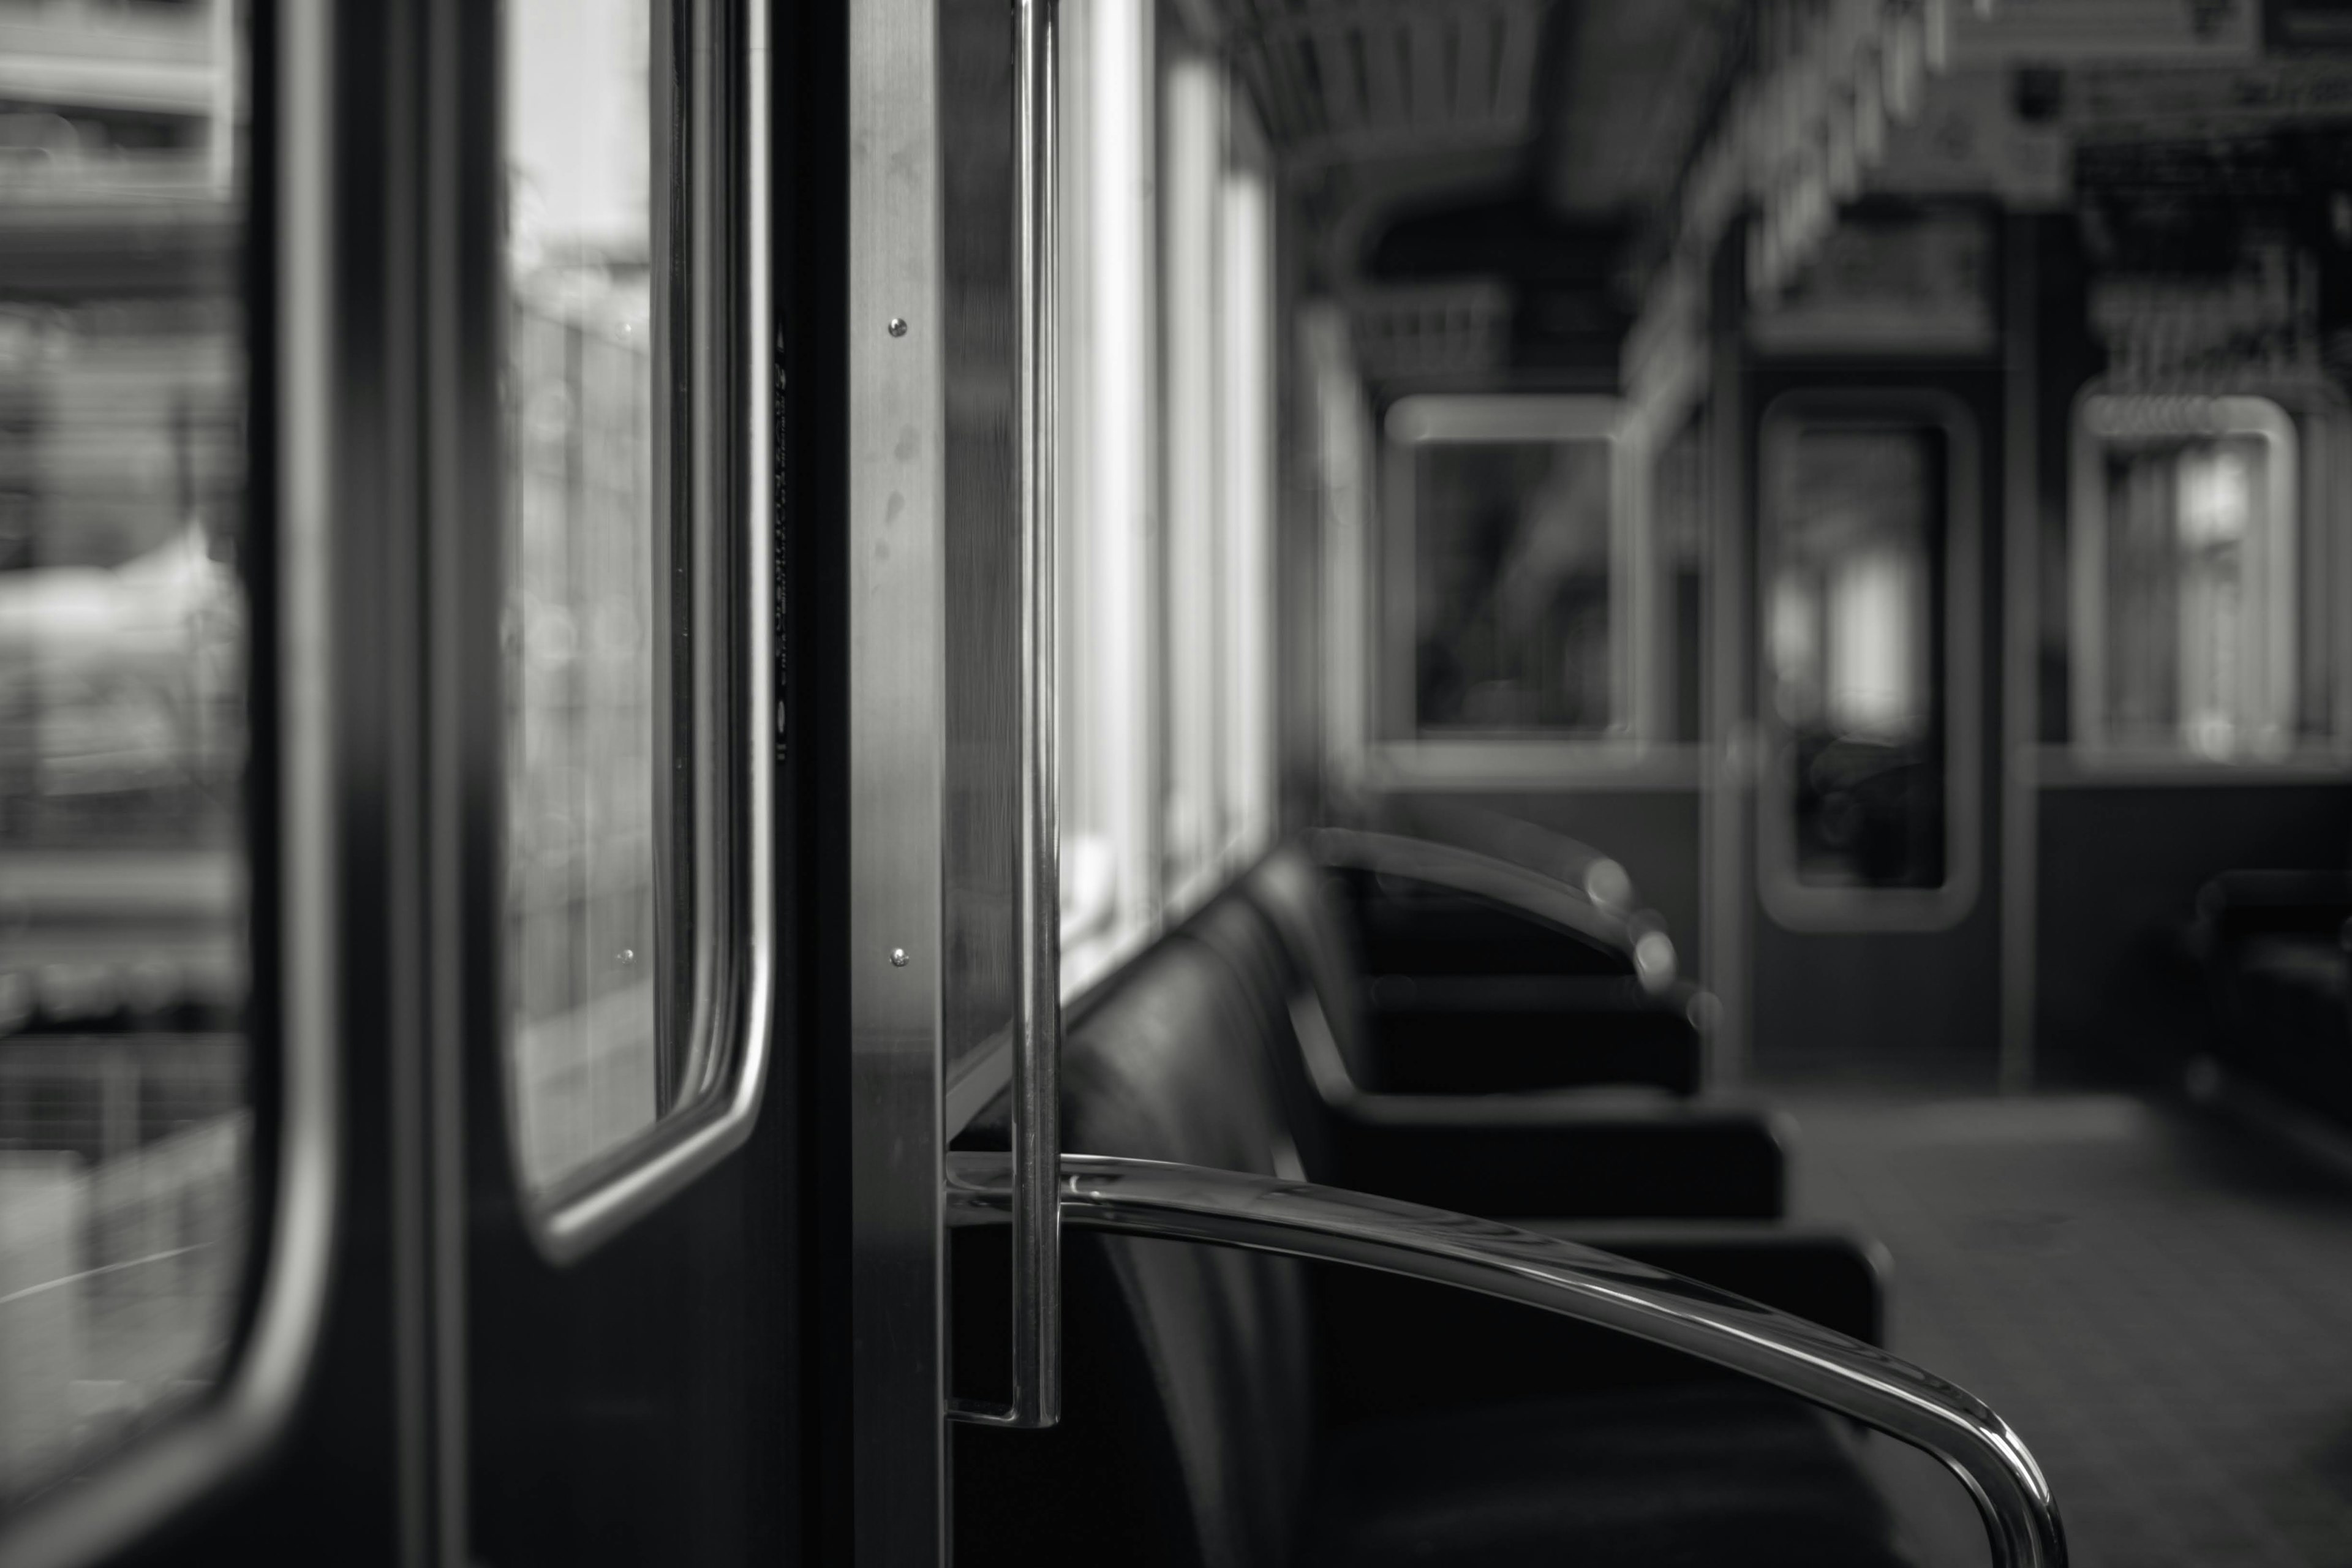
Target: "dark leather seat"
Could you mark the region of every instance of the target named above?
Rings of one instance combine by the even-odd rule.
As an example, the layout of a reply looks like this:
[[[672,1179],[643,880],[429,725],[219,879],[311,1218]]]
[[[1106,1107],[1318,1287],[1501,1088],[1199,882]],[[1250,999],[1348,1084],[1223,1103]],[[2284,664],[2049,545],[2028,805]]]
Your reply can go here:
[[[1545,1568],[1570,1561],[1581,1568],[1654,1568],[1662,1564],[1790,1568],[1893,1563],[1886,1510],[1840,1439],[1811,1412],[1766,1391],[1702,1386],[1546,1400],[1370,1423],[1339,1432],[1319,1462],[1301,1563],[1312,1568],[1388,1568],[1436,1563]]]
[[[1308,1174],[1329,1184],[1491,1216],[1774,1218],[1785,1211],[1787,1120],[1758,1104],[1717,1096],[1683,1101],[1657,1095],[1518,1092],[1474,1095],[1385,1091],[1364,1005],[1365,986],[1344,909],[1322,871],[1297,846],[1285,846],[1244,879],[1242,899],[1223,900],[1195,919],[1191,932],[1223,955],[1265,1007],[1289,1024],[1275,1070]],[[1490,1020],[1475,1013],[1456,1019],[1452,1037],[1458,1050],[1475,1055]],[[1576,1023],[1554,1018],[1551,1050],[1574,1052]]]
[[[1781,1562],[1866,1565],[1899,1563],[1885,1508],[1851,1461],[1844,1427],[1790,1397],[1634,1342],[1507,1303],[1416,1282],[1189,1244],[1075,1233],[1065,1237],[1065,1420],[1046,1433],[954,1427],[956,1553],[962,1563],[1219,1564]],[[1230,899],[1142,958],[1068,1027],[1064,1060],[1066,1148],[1281,1174],[1303,1158],[1272,1070],[1290,1022],[1269,977],[1282,961],[1241,945],[1256,912]],[[956,1233],[957,1392],[992,1396],[990,1345],[1002,1346],[1002,1230]],[[968,1142],[1002,1142],[1001,1116],[976,1122]]]
[[[2200,889],[2190,944],[2202,959],[2215,1017],[2215,1048],[2221,1062],[2242,1079],[2280,1098],[2352,1123],[2352,994],[2347,942],[2352,942],[2352,877],[2335,872],[2246,870],[2225,873]]]
[[[1357,1034],[1349,1062],[1361,1088],[1393,1092],[1471,1093],[1607,1084],[1644,1085],[1683,1096],[1698,1092],[1705,1074],[1704,994],[1675,975],[1674,946],[1656,915],[1603,901],[1580,886],[1472,849],[1389,835],[1339,829],[1318,832],[1285,854],[1300,865],[1315,862],[1357,974]]]

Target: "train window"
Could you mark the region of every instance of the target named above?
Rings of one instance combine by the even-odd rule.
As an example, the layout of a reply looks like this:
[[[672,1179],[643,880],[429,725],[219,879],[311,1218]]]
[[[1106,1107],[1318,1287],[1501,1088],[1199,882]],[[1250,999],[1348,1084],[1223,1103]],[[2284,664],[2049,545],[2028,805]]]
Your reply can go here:
[[[247,54],[236,6],[47,8],[10,31],[8,99],[0,108],[0,1510],[54,1483],[219,1378],[230,1343],[251,1210],[247,819],[246,347],[239,281],[246,229],[242,121]]]
[[[1385,727],[1393,740],[1523,735],[1596,741],[1630,734],[1632,553],[1625,544],[1616,402],[1599,398],[1406,397],[1392,406],[1385,422],[1391,452],[1380,590],[1384,623]]]
[[[2075,621],[2073,672],[2077,743],[2084,748],[2168,752],[2217,761],[2284,756],[2296,739],[2300,677],[2325,683],[2324,661],[2306,672],[2299,600],[2307,578],[2327,578],[2299,536],[2301,463],[2296,423],[2276,401],[2252,396],[2093,395],[2081,399],[2075,418],[2073,541]]]
[[[1227,161],[1220,190],[1219,400],[1223,418],[1220,452],[1223,470],[1221,646],[1225,649],[1222,801],[1225,862],[1237,867],[1267,847],[1274,832],[1276,778],[1273,708],[1275,391],[1273,325],[1276,311],[1271,174],[1264,139],[1246,95],[1234,91],[1228,98]]]
[[[1150,536],[1154,271],[1152,186],[1154,33],[1148,12],[1129,5],[1072,4],[1061,8],[1059,246],[1056,521],[1063,979],[1066,991],[1082,989],[1140,943],[1153,927],[1158,873],[1150,816],[1157,810],[1150,586],[1146,563]]]
[[[1966,526],[1965,507],[1954,505],[1954,477],[1962,471],[1957,414],[1949,421],[1787,409],[1769,413],[1764,435],[1759,614],[1764,662],[1758,701],[1767,745],[1759,840],[1767,906],[1786,924],[1956,920],[1972,893],[1960,872],[1974,858],[1961,839],[1973,833],[1958,686],[1968,667],[1969,611],[1956,590],[1954,534]]]
[[[1275,764],[1273,735],[1274,236],[1269,155],[1250,106],[1215,57],[1191,45],[1174,16],[1124,5],[1075,4],[1062,9],[1057,526],[1064,989],[1080,990],[1264,848],[1274,832]]]
[[[1220,634],[1221,563],[1219,447],[1218,221],[1226,86],[1216,60],[1172,40],[1162,57],[1160,85],[1161,363],[1165,569],[1160,577],[1167,651],[1162,830],[1163,875],[1174,904],[1195,901],[1215,876],[1222,833],[1223,668],[1232,651]]]
[[[673,335],[656,310],[667,146],[654,106],[661,6],[646,0],[509,0],[505,12],[509,466],[506,546],[509,1047],[520,1172],[542,1194],[611,1155],[685,1099],[691,1037],[684,985],[694,930],[673,827],[690,808],[690,786],[672,766],[689,707],[680,688],[691,606],[677,591],[679,535],[664,480],[672,461],[657,371]]]

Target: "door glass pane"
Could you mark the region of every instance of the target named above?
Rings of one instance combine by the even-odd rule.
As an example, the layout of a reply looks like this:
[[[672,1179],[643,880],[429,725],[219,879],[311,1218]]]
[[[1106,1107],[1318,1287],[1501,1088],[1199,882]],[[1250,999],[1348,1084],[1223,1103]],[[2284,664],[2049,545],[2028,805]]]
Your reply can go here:
[[[656,744],[666,702],[666,563],[656,499],[652,74],[654,7],[644,0],[509,0],[504,56],[509,291],[507,587],[508,969],[511,1058],[520,1164],[530,1185],[546,1188],[650,1125],[663,1107],[661,1039],[667,1010],[657,990],[671,938],[659,918],[667,748]]]
[[[1612,648],[1612,445],[1596,440],[1433,442],[1419,446],[1412,472],[1412,578],[1407,588],[1412,607],[1414,713],[1420,731],[1536,731],[1601,735],[1617,720]]]
[[[1945,467],[1942,433],[1932,428],[1802,429],[1773,453],[1764,611],[1770,713],[1795,832],[1795,875],[1801,884],[1830,888],[1937,888],[1947,879],[1946,743],[1941,651]]]
[[[22,7],[9,21],[10,92],[0,107],[0,1510],[30,1496],[210,1384],[222,1371],[242,1266],[249,1204],[246,816],[245,343],[238,283],[244,234],[242,17],[227,0],[164,5]]]

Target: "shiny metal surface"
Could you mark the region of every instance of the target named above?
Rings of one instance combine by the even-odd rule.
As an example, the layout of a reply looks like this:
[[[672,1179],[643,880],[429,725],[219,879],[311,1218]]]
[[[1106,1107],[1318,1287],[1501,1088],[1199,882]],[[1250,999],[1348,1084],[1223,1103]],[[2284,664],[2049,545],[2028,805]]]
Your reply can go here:
[[[943,1218],[940,1186],[943,944],[945,510],[944,260],[939,122],[940,18],[933,0],[868,0],[847,12],[848,382],[847,529],[848,900],[850,1254],[851,1544],[856,1563],[901,1568],[945,1562],[947,1554]],[[903,336],[887,331],[894,317],[908,325]]]
[[[1355,829],[1326,828],[1314,835],[1311,847],[1317,860],[1325,866],[1395,876],[1502,904],[1550,923],[1633,952],[1652,930],[1637,930],[1628,916],[1552,876],[1469,849],[1388,834]],[[1676,977],[1668,938],[1669,947],[1663,963],[1655,956],[1636,970],[1644,988],[1654,994],[1665,990]]]
[[[1016,0],[1014,81],[1016,406],[1019,473],[1016,613],[1017,656],[1018,842],[1015,868],[1016,981],[1012,1066],[1012,1387],[1008,1405],[951,1400],[948,1412],[958,1419],[1019,1427],[1052,1426],[1060,1414],[1060,1259],[1057,1203],[1060,1023],[1058,836],[1056,812],[1053,381],[1054,342],[1055,0]]]
[[[1064,1223],[1109,1232],[1228,1246],[1356,1265],[1457,1286],[1633,1334],[1775,1384],[1934,1454],[1958,1475],[1979,1508],[1997,1568],[2063,1568],[2067,1551],[2055,1501],[2034,1458],[1997,1413],[1972,1395],[1886,1352],[1804,1321],[1644,1264],[1485,1220],[1340,1190],[1182,1165],[1090,1155],[1065,1155],[1060,1185]],[[1002,1153],[951,1154],[947,1195],[950,1223],[1002,1223],[1013,1197],[1008,1161]]]

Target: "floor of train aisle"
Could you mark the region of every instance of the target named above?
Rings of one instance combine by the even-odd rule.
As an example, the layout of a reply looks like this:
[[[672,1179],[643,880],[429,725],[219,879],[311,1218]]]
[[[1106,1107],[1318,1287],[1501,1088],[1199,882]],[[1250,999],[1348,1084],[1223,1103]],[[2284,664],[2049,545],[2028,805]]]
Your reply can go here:
[[[1893,1254],[1888,1333],[1893,1350],[1961,1384],[2004,1413],[2042,1462],[2064,1510],[2075,1568],[2352,1564],[2352,1180],[2261,1132],[2189,1108],[2119,1095],[2056,1095],[2007,1100],[1811,1088],[1778,1095],[1798,1120],[1795,1212],[1864,1228]],[[1985,1563],[1981,1533],[1964,1494],[1932,1460],[1881,1438],[1873,1458],[1899,1500],[1923,1568]]]

